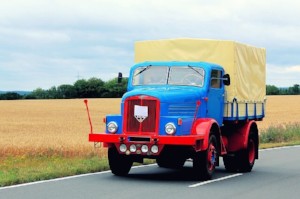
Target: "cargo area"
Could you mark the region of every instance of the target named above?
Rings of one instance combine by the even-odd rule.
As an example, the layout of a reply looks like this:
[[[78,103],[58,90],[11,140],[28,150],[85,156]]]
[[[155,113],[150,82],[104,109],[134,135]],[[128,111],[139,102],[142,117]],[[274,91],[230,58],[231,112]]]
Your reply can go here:
[[[184,38],[180,39],[153,40],[145,41],[139,41],[135,43],[135,63],[146,61],[201,61],[215,63],[221,65],[224,69],[226,73],[230,75],[231,81],[231,85],[225,87],[226,93],[225,97],[224,120],[262,119],[265,115],[266,77],[266,51],[264,48],[260,48],[236,42],[237,41],[199,39]]]

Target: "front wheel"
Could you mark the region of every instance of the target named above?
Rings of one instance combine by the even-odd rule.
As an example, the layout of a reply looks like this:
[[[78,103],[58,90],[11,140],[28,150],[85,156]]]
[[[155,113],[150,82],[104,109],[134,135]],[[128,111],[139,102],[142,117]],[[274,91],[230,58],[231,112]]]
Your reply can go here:
[[[216,135],[210,135],[208,148],[206,151],[200,152],[196,152],[196,153],[193,159],[193,167],[196,178],[202,180],[210,180],[215,170],[216,165],[218,157],[217,148],[217,140],[215,136]]]
[[[123,176],[128,174],[132,166],[133,162],[131,158],[131,157],[124,155],[119,154],[116,148],[114,147],[110,147],[108,150],[108,156],[110,168],[113,174],[117,175],[118,176]]]

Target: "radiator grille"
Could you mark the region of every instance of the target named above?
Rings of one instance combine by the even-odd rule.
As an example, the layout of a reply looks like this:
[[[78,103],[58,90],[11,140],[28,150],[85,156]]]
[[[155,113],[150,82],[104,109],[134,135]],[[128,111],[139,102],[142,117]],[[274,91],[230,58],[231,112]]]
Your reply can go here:
[[[158,111],[160,110],[157,110],[158,104],[158,100],[151,98],[144,98],[138,99],[134,98],[132,99],[130,98],[126,100],[125,105],[126,114],[128,114],[124,118],[126,125],[126,129],[125,129],[127,133],[138,133],[136,132],[145,133],[153,133],[157,131],[157,123],[158,117],[157,119]],[[148,108],[148,116],[144,121],[140,123],[134,116],[134,106],[136,105],[143,106],[147,106]]]

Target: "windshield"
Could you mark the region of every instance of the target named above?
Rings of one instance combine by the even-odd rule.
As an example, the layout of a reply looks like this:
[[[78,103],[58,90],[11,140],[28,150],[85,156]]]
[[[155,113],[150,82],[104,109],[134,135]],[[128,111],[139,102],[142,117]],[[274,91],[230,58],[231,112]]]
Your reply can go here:
[[[189,66],[175,66],[171,67],[165,66],[146,66],[144,67],[140,67],[135,70],[133,76],[133,85],[167,85],[165,84],[172,85],[179,85],[196,86],[201,87],[203,86],[204,78],[204,71],[202,68]]]

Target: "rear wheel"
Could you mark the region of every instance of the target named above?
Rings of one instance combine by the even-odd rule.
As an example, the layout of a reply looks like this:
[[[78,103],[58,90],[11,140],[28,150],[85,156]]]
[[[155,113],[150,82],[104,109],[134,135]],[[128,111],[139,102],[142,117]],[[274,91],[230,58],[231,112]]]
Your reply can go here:
[[[132,166],[133,162],[133,160],[128,156],[119,154],[116,148],[114,147],[110,147],[108,150],[108,156],[110,168],[113,174],[117,175],[118,176],[123,176],[128,174]]]
[[[223,159],[224,165],[226,170],[232,172],[240,171],[241,172],[250,172],[254,166],[255,160],[257,156],[257,151],[258,143],[256,138],[255,140],[254,132],[250,131],[248,139],[248,144],[246,149],[243,149],[237,152],[231,156],[224,156]]]
[[[202,180],[210,180],[215,170],[216,165],[218,157],[217,148],[217,140],[215,136],[216,135],[210,135],[209,141],[208,148],[206,151],[202,152],[197,152],[194,157],[193,160],[193,167],[196,178]]]
[[[252,169],[254,165],[256,156],[257,156],[256,152],[257,144],[258,144],[256,140],[254,138],[254,133],[252,132],[250,132],[248,140],[248,144],[247,148],[241,151],[240,154],[240,171],[243,172],[250,172]]]

